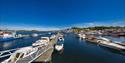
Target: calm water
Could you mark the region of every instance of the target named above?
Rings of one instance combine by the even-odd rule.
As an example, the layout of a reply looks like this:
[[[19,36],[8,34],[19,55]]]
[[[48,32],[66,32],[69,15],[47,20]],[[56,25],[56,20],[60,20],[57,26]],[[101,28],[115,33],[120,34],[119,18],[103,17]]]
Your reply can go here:
[[[98,46],[99,45],[88,43],[90,42],[85,42],[84,40],[80,40],[77,38],[76,37],[74,34],[68,33],[70,34],[66,34],[65,39],[64,50],[63,54],[60,54],[57,52],[54,53],[53,56],[52,62],[55,63],[125,63],[125,55],[121,53],[118,51],[113,50]],[[125,42],[125,39],[124,40]]]
[[[0,51],[5,50],[17,48],[28,46],[31,46],[33,42],[34,42],[40,38],[40,36],[37,37],[27,37],[20,39],[12,41],[4,42],[0,42]],[[37,33],[42,35],[41,36],[51,36],[47,33],[49,32],[43,32],[41,33]],[[18,35],[18,33],[21,34],[32,34],[32,32],[17,32]]]
[[[62,54],[59,54],[59,52],[54,52],[52,58],[52,63],[125,63],[125,54],[121,53],[118,51],[110,49],[103,47],[98,46],[98,45],[87,42],[83,40],[78,40],[80,39],[76,38],[76,35],[71,33],[69,33],[65,34],[64,50]],[[40,38],[40,37],[29,37],[25,38],[9,42],[0,42],[0,50],[4,50],[16,48],[20,47],[29,46],[34,42]],[[125,39],[123,38],[116,38],[118,39],[112,38],[116,40],[119,39],[122,41],[125,41]],[[49,36],[49,35],[43,33],[42,37],[43,36],[47,36],[45,35]]]

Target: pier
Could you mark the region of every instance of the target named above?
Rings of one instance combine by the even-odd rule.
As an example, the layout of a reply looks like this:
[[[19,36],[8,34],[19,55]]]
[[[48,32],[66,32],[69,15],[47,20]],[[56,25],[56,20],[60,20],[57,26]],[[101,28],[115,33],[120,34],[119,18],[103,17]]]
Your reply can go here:
[[[57,41],[57,39],[51,39],[51,41],[49,43],[48,47],[46,47],[47,50],[40,55],[36,58],[35,58],[33,62],[47,62],[51,61],[51,57],[54,50],[54,45]]]
[[[47,62],[51,61],[51,56],[54,50],[55,49],[51,48],[49,49],[37,58],[36,59],[36,60],[32,62]]]

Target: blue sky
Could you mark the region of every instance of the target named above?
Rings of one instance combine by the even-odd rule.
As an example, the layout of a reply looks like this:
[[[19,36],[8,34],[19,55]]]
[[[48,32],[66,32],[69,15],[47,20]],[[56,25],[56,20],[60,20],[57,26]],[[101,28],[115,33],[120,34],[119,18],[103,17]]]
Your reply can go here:
[[[90,26],[99,26],[103,25],[110,26],[110,25],[117,26],[124,26],[125,22],[125,0],[0,0],[0,28],[18,29],[38,29],[43,30],[58,29],[65,28],[73,26],[83,27]]]

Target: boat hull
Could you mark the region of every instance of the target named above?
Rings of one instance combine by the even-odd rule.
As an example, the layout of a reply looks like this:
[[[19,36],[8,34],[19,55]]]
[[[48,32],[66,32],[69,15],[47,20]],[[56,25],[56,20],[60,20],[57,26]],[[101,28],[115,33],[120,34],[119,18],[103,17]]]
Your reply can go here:
[[[63,44],[61,45],[55,45],[55,48],[57,51],[61,51],[63,48]]]

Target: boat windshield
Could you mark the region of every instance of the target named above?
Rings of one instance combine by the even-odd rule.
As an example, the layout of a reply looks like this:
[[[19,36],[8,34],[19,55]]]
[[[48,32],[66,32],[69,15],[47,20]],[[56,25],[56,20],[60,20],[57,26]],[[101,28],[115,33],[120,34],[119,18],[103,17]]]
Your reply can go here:
[[[64,43],[62,41],[58,41],[57,44],[58,45],[62,45]]]

